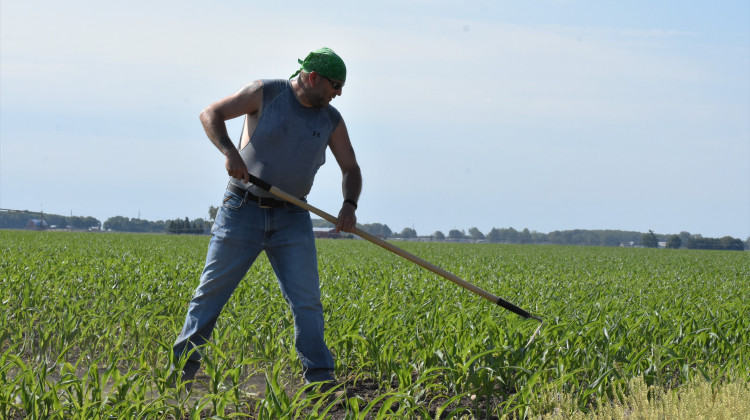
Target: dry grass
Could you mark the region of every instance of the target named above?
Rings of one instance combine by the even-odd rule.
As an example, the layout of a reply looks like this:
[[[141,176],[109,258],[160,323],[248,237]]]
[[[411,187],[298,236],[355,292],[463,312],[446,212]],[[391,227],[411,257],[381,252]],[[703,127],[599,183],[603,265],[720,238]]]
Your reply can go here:
[[[551,394],[542,397],[542,403],[549,407],[551,403],[556,407],[553,413],[533,417],[545,420],[612,419],[664,420],[695,419],[710,419],[714,420],[731,419],[750,419],[750,386],[746,381],[738,380],[713,387],[707,381],[695,380],[690,384],[673,390],[666,390],[647,385],[641,376],[630,380],[626,388],[618,390],[619,397],[612,401],[600,401],[588,414],[577,409],[575,404],[570,396],[555,396]]]

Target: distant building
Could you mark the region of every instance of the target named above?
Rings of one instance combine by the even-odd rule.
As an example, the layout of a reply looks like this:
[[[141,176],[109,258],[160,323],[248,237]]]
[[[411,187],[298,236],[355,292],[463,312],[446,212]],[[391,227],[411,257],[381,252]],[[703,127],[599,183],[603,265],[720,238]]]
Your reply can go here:
[[[46,220],[42,219],[31,219],[27,222],[26,227],[27,229],[31,229],[38,230],[47,229],[50,227]]]
[[[341,238],[341,232],[336,232],[334,228],[319,228],[315,227],[317,228],[313,228],[315,238],[324,238],[337,239]]]

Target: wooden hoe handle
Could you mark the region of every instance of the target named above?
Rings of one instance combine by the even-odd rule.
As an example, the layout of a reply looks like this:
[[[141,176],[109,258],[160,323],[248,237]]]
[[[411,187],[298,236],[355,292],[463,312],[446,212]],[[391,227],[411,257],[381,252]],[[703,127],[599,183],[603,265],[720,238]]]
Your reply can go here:
[[[478,287],[439,267],[408,252],[388,242],[383,239],[355,227],[352,231],[356,235],[412,262],[498,305],[527,319],[534,319],[540,322],[543,322],[541,318],[535,316],[513,304]],[[257,186],[284,200],[307,210],[336,225],[339,222],[337,218],[319,209],[296,197],[285,192],[250,174],[250,181]]]

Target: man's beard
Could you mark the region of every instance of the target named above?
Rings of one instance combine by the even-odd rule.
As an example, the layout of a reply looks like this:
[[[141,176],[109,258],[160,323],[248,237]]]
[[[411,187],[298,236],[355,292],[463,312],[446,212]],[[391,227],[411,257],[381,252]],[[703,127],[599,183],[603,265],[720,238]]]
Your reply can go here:
[[[315,93],[310,99],[311,104],[315,107],[323,107],[327,106],[330,102],[329,98],[321,93]]]

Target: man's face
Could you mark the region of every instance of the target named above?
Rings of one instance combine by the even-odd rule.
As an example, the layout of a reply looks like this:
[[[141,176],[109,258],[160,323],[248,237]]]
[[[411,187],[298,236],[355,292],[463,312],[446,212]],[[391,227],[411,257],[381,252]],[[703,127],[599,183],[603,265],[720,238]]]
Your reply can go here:
[[[316,72],[317,80],[315,92],[316,92],[315,98],[313,98],[314,105],[319,106],[327,106],[336,96],[340,96],[342,93],[344,82],[339,80],[331,79]]]

